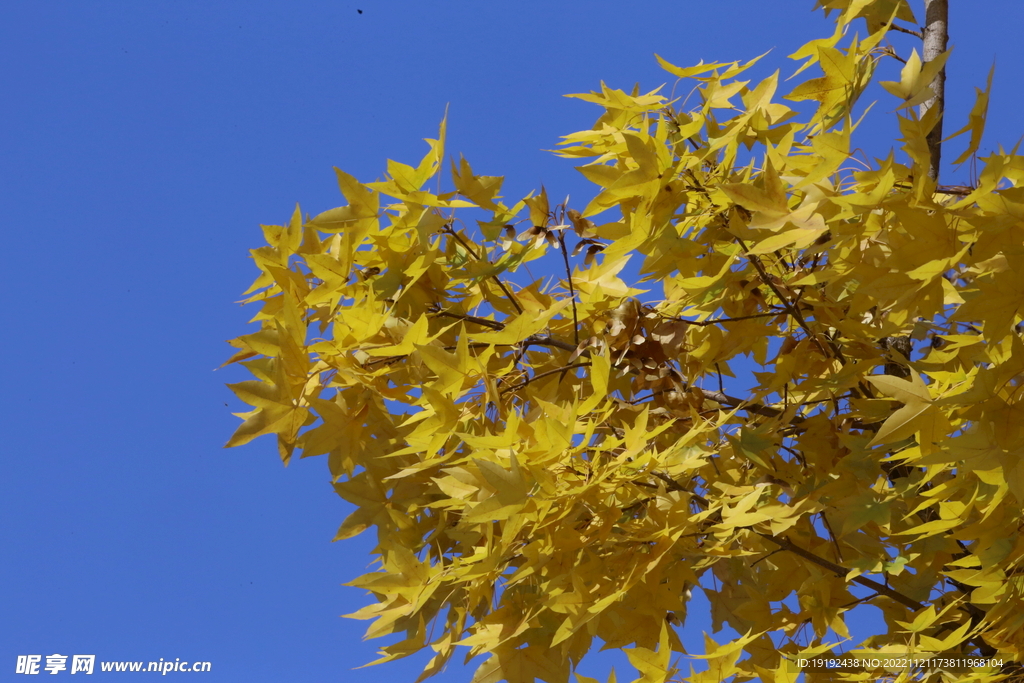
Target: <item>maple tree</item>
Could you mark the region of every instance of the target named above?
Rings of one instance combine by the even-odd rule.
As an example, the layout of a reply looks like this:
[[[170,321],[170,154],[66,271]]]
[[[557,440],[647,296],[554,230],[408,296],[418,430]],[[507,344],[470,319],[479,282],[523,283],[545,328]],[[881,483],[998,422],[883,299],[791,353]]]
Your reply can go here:
[[[992,681],[1019,674],[1024,652],[1024,433],[1022,307],[1024,294],[1024,156],[1002,150],[980,160],[975,184],[951,188],[938,183],[945,34],[931,36],[939,0],[929,1],[924,53],[899,54],[887,38],[897,31],[922,37],[906,0],[818,0],[836,21],[833,35],[808,42],[793,55],[805,80],[779,98],[779,72],[754,85],[738,78],[757,61],[662,67],[696,89],[690,100],[607,88],[577,97],[604,109],[594,128],[566,136],[557,154],[586,161],[578,170],[599,189],[586,206],[551,203],[544,189],[509,206],[499,196],[503,178],[476,175],[465,158],[451,162],[452,191],[430,191],[444,169],[445,127],[416,167],[389,160],[384,181],[362,183],[338,169],[345,206],[264,229],[267,245],[251,251],[261,274],[247,293],[262,329],[230,341],[254,379],[230,386],[251,407],[228,446],[273,433],[282,457],[326,455],[336,492],[355,507],[336,539],[375,529],[379,568],[351,582],[376,600],[353,616],[371,621],[367,637],[396,636],[377,662],[433,650],[421,680],[442,670],[458,648],[483,657],[475,682],[564,682],[592,647],[623,648],[642,681],[796,680],[796,658],[843,650],[873,653],[970,653],[1004,660],[1004,666],[915,673],[943,680]],[[882,65],[902,61],[898,80],[879,83],[897,100],[900,151],[874,161],[856,152],[858,100]],[[728,625],[738,636],[706,637],[705,671],[683,670],[679,635],[693,590],[708,595],[715,632]],[[977,156],[986,115],[991,75],[958,135],[967,137],[957,165]],[[866,604],[881,610],[885,628],[851,644],[848,619]],[[882,666],[849,675],[864,681],[908,676],[907,671]],[[529,263],[556,274],[553,282],[528,277]]]

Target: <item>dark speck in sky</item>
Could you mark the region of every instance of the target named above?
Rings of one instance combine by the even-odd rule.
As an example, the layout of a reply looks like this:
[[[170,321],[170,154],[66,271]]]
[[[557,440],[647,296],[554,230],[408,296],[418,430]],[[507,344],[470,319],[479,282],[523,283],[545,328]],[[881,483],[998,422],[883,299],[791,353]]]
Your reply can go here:
[[[363,14],[363,11],[361,9],[357,9],[357,11],[359,14]]]

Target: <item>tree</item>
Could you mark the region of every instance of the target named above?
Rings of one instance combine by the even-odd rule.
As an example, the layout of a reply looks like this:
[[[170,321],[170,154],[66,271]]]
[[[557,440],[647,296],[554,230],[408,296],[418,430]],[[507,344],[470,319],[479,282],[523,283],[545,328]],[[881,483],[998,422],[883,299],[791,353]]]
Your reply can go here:
[[[390,161],[385,181],[363,183],[337,169],[346,205],[305,219],[298,207],[287,226],[263,226],[267,245],[251,251],[261,273],[248,292],[262,329],[230,342],[255,379],[230,386],[252,409],[227,445],[274,433],[283,459],[326,455],[338,494],[355,506],[336,539],[376,529],[379,569],[353,581],[377,600],[353,616],[373,621],[366,635],[404,637],[382,648],[381,663],[432,647],[424,678],[442,670],[459,645],[485,658],[474,680],[561,683],[595,644],[624,649],[645,683],[676,679],[681,627],[692,590],[708,595],[716,631],[726,624],[740,635],[723,644],[707,641],[708,670],[686,680],[795,680],[795,659],[856,648],[867,656],[972,654],[1003,661],[1003,673],[1020,678],[1024,639],[1024,401],[1024,346],[1020,331],[1024,286],[1024,156],[1001,151],[986,158],[972,187],[939,185],[946,0],[928,0],[923,33],[906,0],[818,0],[836,22],[833,35],[806,43],[792,58],[821,72],[777,98],[779,72],[755,85],[737,78],[757,61],[676,66],[658,57],[666,71],[696,87],[695,103],[609,88],[577,96],[604,109],[594,128],[566,136],[558,154],[587,162],[578,169],[600,189],[585,207],[552,202],[544,189],[508,207],[499,196],[503,178],[477,175],[465,159],[451,162],[452,191],[425,189],[442,174],[445,128],[416,167]],[[855,152],[862,95],[887,57],[903,62],[898,79],[880,84],[897,98],[901,151],[873,161]],[[868,604],[882,611],[885,627],[859,643],[845,643],[848,617]],[[959,135],[969,138],[958,165],[979,151],[992,75]],[[935,679],[996,681],[1001,666],[962,667],[928,673]],[[902,55],[887,40],[895,31],[924,37],[924,61],[915,49]],[[904,668],[884,662],[864,668],[873,679],[897,676]],[[562,274],[552,285],[525,275],[529,263]]]

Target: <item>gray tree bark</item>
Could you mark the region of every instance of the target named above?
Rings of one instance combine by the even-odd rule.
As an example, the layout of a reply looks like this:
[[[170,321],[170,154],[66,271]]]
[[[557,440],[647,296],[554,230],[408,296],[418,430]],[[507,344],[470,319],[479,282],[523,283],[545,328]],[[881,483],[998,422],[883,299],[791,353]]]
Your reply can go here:
[[[923,62],[927,63],[946,51],[948,40],[948,0],[924,0],[925,8],[925,24],[923,32]],[[939,115],[938,121],[927,137],[930,154],[929,177],[938,183],[941,158],[942,124],[942,116],[944,109],[945,66],[936,75],[931,84],[933,96],[919,107],[921,117],[937,106]],[[910,375],[909,368],[898,361],[898,357],[891,354],[893,349],[910,361],[913,349],[910,338],[905,336],[892,336],[881,339],[882,349],[889,352],[890,360],[885,364],[884,373],[907,379]]]
[[[927,63],[946,51],[948,39],[948,0],[924,0],[925,8],[925,24],[923,32],[923,61]],[[920,113],[922,117],[934,107],[938,108],[939,120],[927,137],[931,158],[929,169],[929,177],[938,181],[941,157],[942,123],[942,115],[944,111],[945,66],[935,76],[931,86],[934,96],[920,106]]]

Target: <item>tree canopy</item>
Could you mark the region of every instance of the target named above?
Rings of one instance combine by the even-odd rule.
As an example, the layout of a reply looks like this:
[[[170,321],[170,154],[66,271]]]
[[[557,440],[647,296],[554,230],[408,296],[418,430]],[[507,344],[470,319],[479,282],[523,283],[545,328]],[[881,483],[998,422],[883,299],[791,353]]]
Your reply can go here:
[[[835,21],[835,32],[798,49],[795,87],[779,96],[780,72],[754,84],[742,75],[759,60],[680,67],[657,57],[684,96],[608,88],[575,96],[603,110],[592,128],[565,136],[558,148],[597,189],[586,204],[558,203],[543,189],[512,204],[501,200],[502,177],[477,175],[466,159],[450,160],[450,190],[443,191],[445,125],[418,165],[388,161],[385,180],[364,183],[336,169],[346,205],[309,217],[297,208],[288,226],[262,226],[267,244],[250,252],[261,273],[247,293],[262,329],[230,341],[253,378],[230,386],[251,407],[228,446],[273,433],[283,459],[326,455],[336,492],[356,508],[338,530],[337,540],[374,529],[378,568],[352,581],[374,599],[353,617],[370,621],[367,637],[392,636],[378,663],[432,649],[423,679],[442,670],[457,651],[482,658],[475,683],[564,683],[592,647],[623,648],[642,682],[736,680],[795,681],[798,657],[856,652],[879,661],[847,674],[860,681],[910,675],[898,658],[964,654],[1003,660],[1002,673],[1019,676],[1024,640],[1024,381],[1024,156],[1003,150],[978,160],[992,75],[955,139],[958,165],[973,159],[979,169],[971,186],[941,186],[935,150],[943,109],[934,89],[948,54],[901,53],[887,40],[893,31],[916,34],[914,13],[906,0],[818,0]],[[896,116],[902,138],[884,159],[857,152],[863,94],[884,62],[900,67],[896,80],[879,82],[894,97],[872,116]],[[719,637],[708,635],[696,674],[680,657],[688,601],[695,590],[707,595]],[[930,661],[932,680],[997,681],[1001,666],[962,666]],[[879,631],[850,643],[849,618],[868,604],[883,614]]]

